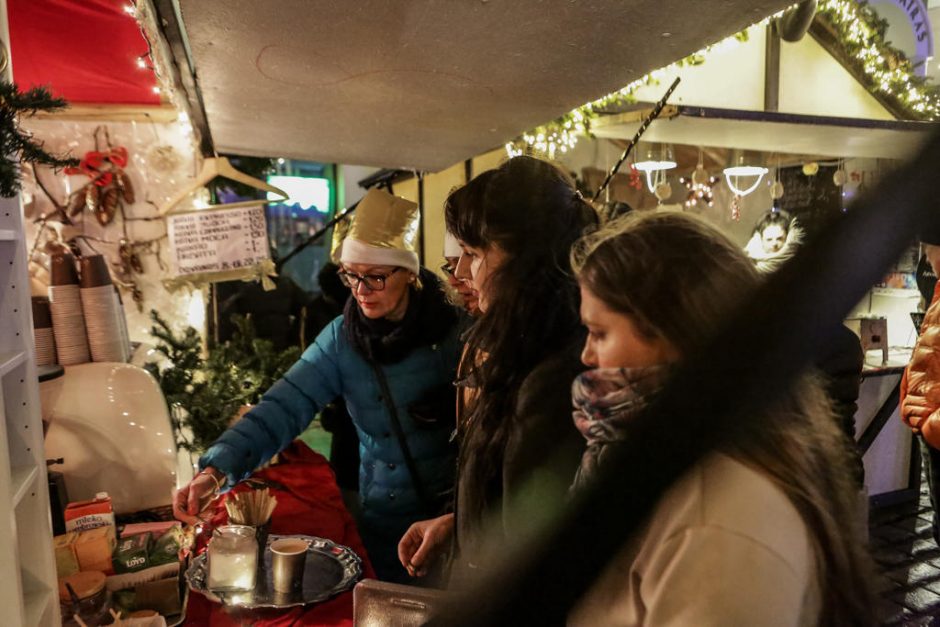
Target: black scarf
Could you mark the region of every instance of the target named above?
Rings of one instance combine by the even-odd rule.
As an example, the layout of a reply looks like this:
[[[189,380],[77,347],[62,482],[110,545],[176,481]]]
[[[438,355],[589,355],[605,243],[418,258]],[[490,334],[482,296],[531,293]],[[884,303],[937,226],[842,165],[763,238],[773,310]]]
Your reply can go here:
[[[363,315],[354,297],[348,299],[344,311],[344,325],[346,336],[356,351],[366,358],[382,364],[392,364],[402,361],[417,347],[434,344],[444,339],[457,322],[458,313],[455,307],[448,302],[440,279],[425,267],[420,269],[421,290],[409,285],[409,303],[404,317],[398,321],[391,321],[385,318],[371,319]]]

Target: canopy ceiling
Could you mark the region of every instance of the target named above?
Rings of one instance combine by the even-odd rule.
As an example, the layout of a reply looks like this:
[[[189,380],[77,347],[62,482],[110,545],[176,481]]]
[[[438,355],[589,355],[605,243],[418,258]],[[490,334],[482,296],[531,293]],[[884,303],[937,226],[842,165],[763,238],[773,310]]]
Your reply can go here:
[[[906,158],[915,151],[935,127],[932,122],[889,121],[816,116],[769,112],[731,110],[688,106],[667,107],[661,118],[651,124],[643,136],[643,141],[693,145],[764,152],[840,158],[853,157],[899,159]],[[603,116],[591,127],[594,135],[601,138],[618,139],[631,139],[640,126],[641,116],[631,112],[617,115]]]
[[[218,152],[295,158],[436,171],[500,145],[527,130],[737,31],[790,3],[786,0],[704,0],[692,3],[675,0],[480,0],[457,2],[442,0],[359,0],[281,0],[272,3],[249,0],[180,0],[180,8],[214,144]]]

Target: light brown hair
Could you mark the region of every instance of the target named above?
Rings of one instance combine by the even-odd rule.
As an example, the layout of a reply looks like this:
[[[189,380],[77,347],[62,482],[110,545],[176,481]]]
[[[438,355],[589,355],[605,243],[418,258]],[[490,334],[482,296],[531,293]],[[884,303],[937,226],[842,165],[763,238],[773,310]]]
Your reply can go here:
[[[761,279],[750,260],[726,236],[700,218],[679,212],[660,211],[635,213],[613,221],[595,233],[582,238],[572,251],[572,263],[581,284],[613,310],[630,316],[648,336],[666,339],[686,357],[703,349],[732,312],[756,288]],[[875,624],[874,570],[858,520],[858,493],[852,478],[849,447],[854,445],[840,428],[820,382],[813,372],[798,379],[767,411],[766,418],[722,447],[722,451],[768,476],[785,493],[801,515],[813,542],[822,606],[819,625]]]

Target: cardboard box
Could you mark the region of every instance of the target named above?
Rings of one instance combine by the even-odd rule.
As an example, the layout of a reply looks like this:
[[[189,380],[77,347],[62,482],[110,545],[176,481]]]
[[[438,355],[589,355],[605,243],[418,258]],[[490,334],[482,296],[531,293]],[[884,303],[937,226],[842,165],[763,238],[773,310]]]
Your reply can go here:
[[[156,566],[133,573],[121,574],[109,576],[106,580],[106,586],[110,591],[114,592],[127,589],[134,589],[139,585],[149,582],[156,581],[163,579],[172,578],[178,581],[181,568],[179,561],[174,563]]]
[[[112,556],[116,543],[113,538],[113,527],[99,527],[79,533],[74,545],[75,554],[81,571],[88,571],[97,570],[109,574],[113,573]]]
[[[149,555],[149,560],[151,565],[160,565],[179,561],[179,552],[183,542],[182,535],[182,531],[180,526],[174,526],[155,539],[151,547]]]
[[[65,509],[64,516],[67,531],[85,531],[102,527],[108,529],[112,541],[116,543],[116,534],[115,519],[111,504],[111,500],[107,493],[99,493],[94,500],[69,503]]]
[[[80,569],[74,546],[79,536],[78,532],[70,532],[53,538],[57,576],[60,579],[71,575],[77,573]]]
[[[152,536],[149,532],[122,538],[118,543],[113,555],[113,565],[116,573],[123,573],[134,572],[148,568],[151,564],[149,557]]]
[[[182,613],[182,598],[180,594],[180,581],[181,565],[179,561],[132,573],[115,575],[107,577],[105,584],[108,590],[112,592],[115,602],[126,609],[153,609],[166,617]]]

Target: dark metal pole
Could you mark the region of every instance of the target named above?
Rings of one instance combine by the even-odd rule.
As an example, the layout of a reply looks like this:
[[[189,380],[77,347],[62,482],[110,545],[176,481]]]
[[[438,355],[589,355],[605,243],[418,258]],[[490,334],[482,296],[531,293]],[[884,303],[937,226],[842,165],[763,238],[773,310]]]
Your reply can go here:
[[[626,147],[618,161],[608,173],[605,179],[592,198],[592,202],[596,202],[600,196],[609,184],[612,178],[619,170],[624,161],[625,161],[636,144],[653,121],[658,118],[669,97],[677,87],[681,79],[677,77],[662,98],[655,106],[648,117],[645,119],[630,142]]]
[[[354,212],[360,202],[358,201],[342,213],[336,216],[323,227],[302,243],[295,247],[292,251],[276,262],[275,266],[278,273],[288,261],[301,252],[307,247],[318,240],[331,228],[336,224]]]

